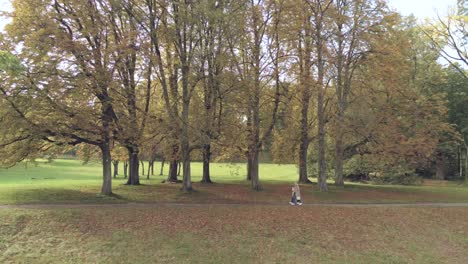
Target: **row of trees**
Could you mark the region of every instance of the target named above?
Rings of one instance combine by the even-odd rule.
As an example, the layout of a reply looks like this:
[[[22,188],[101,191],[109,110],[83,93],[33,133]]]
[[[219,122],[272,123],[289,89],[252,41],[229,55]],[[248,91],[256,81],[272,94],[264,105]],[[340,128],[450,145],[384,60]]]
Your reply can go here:
[[[183,191],[192,190],[190,161],[195,157],[203,160],[203,182],[211,183],[209,166],[212,160],[247,160],[247,178],[254,190],[260,190],[259,153],[269,150],[277,162],[298,162],[300,183],[308,183],[311,172],[310,160],[316,161],[319,188],[325,192],[331,160],[336,184],[343,186],[345,162],[356,156],[365,157],[375,171],[383,171],[401,163],[412,169],[432,159],[441,143],[458,139],[457,134],[448,121],[446,103],[439,89],[448,77],[436,60],[438,52],[424,42],[427,37],[412,20],[404,19],[389,9],[383,1],[367,0],[246,0],[242,1],[214,0],[189,1],[185,0],[22,0],[13,2],[12,22],[0,41],[2,61],[0,154],[4,165],[12,165],[19,161],[59,149],[85,144],[99,150],[103,166],[102,194],[111,194],[112,158],[119,160],[124,149],[129,168],[128,185],[139,185],[139,159],[143,156],[153,162],[158,155],[170,163],[169,181],[177,179],[177,164],[182,163]]]

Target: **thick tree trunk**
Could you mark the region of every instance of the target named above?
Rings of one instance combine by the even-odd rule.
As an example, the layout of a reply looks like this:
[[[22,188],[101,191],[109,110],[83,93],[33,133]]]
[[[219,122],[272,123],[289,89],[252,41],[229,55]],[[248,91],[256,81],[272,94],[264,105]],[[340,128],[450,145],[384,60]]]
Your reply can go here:
[[[250,169],[251,181],[251,186],[253,190],[258,191],[262,189],[259,179],[259,151],[257,150],[252,152],[251,155],[251,165]]]
[[[161,165],[160,174],[158,175],[163,176],[165,161],[164,157],[161,162]]]
[[[183,141],[182,144],[182,158],[183,180],[183,184],[181,190],[185,192],[190,192],[193,190],[192,185],[191,179],[190,154],[189,150],[188,141]]]
[[[319,169],[318,174],[319,172],[318,179],[318,186],[320,191],[328,191],[327,180],[326,162],[325,155],[325,128],[324,105],[324,92],[319,90],[318,103],[318,165]],[[318,88],[323,90],[323,87]]]
[[[436,170],[435,179],[440,180],[444,180],[445,178],[445,162],[444,157],[442,153],[437,153],[436,156]]]
[[[112,193],[112,173],[111,169],[112,165],[111,158],[111,154],[108,140],[104,140],[106,141],[100,146],[102,155],[103,175],[103,182],[101,192],[104,195],[111,195]]]
[[[102,153],[103,175],[103,182],[101,192],[104,195],[112,195],[112,161],[110,145],[110,124],[112,120],[112,111],[109,98],[107,96],[106,99],[102,101],[101,118],[103,128],[102,137],[102,142],[100,148]]]
[[[203,148],[203,176],[201,182],[204,183],[212,183],[210,176],[210,168],[211,150],[211,145],[209,144],[205,144]]]
[[[178,181],[177,177],[177,173],[178,161],[176,160],[171,160],[169,166],[169,171],[168,178],[165,180],[168,182],[176,182]]]
[[[247,160],[247,173],[246,180],[251,181],[252,177],[251,179],[251,174],[252,160],[250,156],[251,155],[248,155]]]
[[[325,65],[327,62],[324,52],[325,42],[324,23],[324,18],[325,10],[320,8],[319,12],[314,13],[315,24],[314,37],[317,71],[317,87],[318,91],[317,102],[318,134],[317,132],[318,142],[318,186],[320,191],[328,191],[327,181],[327,173],[325,151],[325,127],[326,123],[325,116],[325,90],[326,88],[324,79],[325,73]]]
[[[342,136],[341,132],[338,132],[338,133],[335,144],[335,173],[335,185],[338,186],[344,186],[343,168],[344,156],[343,150],[344,152]]]
[[[308,179],[307,164],[308,148],[309,144],[308,131],[308,102],[303,102],[302,110],[301,127],[301,139],[299,153],[299,178],[298,182],[306,184],[312,182]],[[310,99],[306,98],[308,99],[303,99],[308,101]]]
[[[309,142],[309,109],[311,93],[310,90],[310,85],[312,84],[311,71],[311,60],[310,56],[311,52],[311,32],[309,27],[305,33],[307,38],[304,44],[305,53],[302,49],[302,41],[299,45],[300,58],[300,64],[301,86],[302,90],[301,103],[301,128],[299,156],[299,183],[311,183],[307,176],[307,162]]]
[[[124,161],[123,169],[124,171],[124,178],[126,179],[128,175],[128,161]]]
[[[129,154],[129,176],[127,181],[127,185],[138,185],[140,184],[139,179],[139,159],[138,154],[139,156],[139,151],[137,147],[127,147]]]
[[[307,156],[308,146],[309,144],[308,139],[301,139],[299,158],[299,178],[298,182],[301,183],[306,184],[313,183],[308,179],[307,164]]]
[[[114,178],[116,178],[118,174],[119,162],[120,161],[117,160],[113,161],[114,168],[114,172],[113,174]]]

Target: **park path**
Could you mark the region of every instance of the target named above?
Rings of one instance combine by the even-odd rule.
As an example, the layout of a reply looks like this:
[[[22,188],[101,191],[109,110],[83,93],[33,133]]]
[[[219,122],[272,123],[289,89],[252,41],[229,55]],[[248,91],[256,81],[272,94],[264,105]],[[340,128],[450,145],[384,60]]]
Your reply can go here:
[[[62,209],[85,208],[141,208],[164,207],[233,207],[256,206],[281,206],[290,207],[289,203],[175,203],[161,202],[159,203],[117,203],[95,204],[30,204],[8,205],[0,205],[0,209]],[[456,207],[464,207],[468,208],[468,203],[312,203],[310,204],[304,204],[300,207],[437,207],[441,208]]]

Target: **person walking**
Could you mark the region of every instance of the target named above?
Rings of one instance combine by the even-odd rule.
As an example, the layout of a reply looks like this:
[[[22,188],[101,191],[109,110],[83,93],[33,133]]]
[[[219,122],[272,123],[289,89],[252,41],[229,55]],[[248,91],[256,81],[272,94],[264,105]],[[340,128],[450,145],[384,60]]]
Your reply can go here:
[[[292,193],[291,198],[290,205],[301,205],[303,204],[301,198],[300,189],[298,184],[297,183],[293,183],[295,184],[292,187]]]

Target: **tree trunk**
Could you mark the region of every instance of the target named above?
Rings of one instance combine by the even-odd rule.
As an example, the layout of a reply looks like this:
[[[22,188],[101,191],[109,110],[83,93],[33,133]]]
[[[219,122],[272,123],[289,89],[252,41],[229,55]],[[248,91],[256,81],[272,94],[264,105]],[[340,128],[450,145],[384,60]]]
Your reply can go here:
[[[101,120],[103,128],[102,137],[102,142],[100,146],[102,154],[103,174],[103,182],[101,192],[104,195],[112,195],[112,162],[110,144],[110,124],[112,120],[112,111],[109,98],[107,96],[106,99],[102,101]]]
[[[318,131],[317,135],[318,139],[318,168],[319,172],[318,179],[318,186],[321,191],[328,191],[327,178],[327,166],[325,154],[325,102],[324,104],[325,90],[324,77],[325,71],[324,67],[325,61],[323,57],[323,42],[321,29],[321,25],[317,23],[316,28],[316,43],[318,43],[317,48],[317,62],[318,86],[317,107]]]
[[[155,159],[152,159],[151,164],[151,175],[154,176],[154,169]]]
[[[158,175],[163,176],[164,169],[165,159],[163,158],[161,162],[161,165],[160,174]]]
[[[114,178],[116,178],[118,174],[119,162],[120,161],[117,160],[113,161],[114,169],[114,175],[113,173]]]
[[[435,179],[440,180],[444,180],[445,178],[445,162],[444,157],[442,153],[438,152],[436,155],[436,170]]]
[[[344,186],[343,169],[344,155],[343,150],[344,152],[343,145],[342,134],[339,130],[335,143],[335,185],[338,186]]]
[[[299,161],[299,183],[311,183],[307,176],[307,166],[308,148],[310,143],[309,138],[309,108],[311,95],[311,91],[310,87],[312,83],[311,72],[311,48],[311,36],[312,32],[308,25],[305,31],[306,39],[303,44],[304,44],[304,51],[301,40],[298,47],[300,56],[299,55],[300,65],[300,84],[302,89],[301,104],[301,133],[300,138]]]
[[[211,150],[211,145],[209,144],[205,144],[203,148],[203,176],[201,182],[204,183],[212,183],[210,176],[210,168]]]
[[[124,161],[123,170],[124,168],[124,178],[126,179],[128,175],[128,162],[126,161]]]
[[[178,161],[176,160],[172,160],[171,162],[170,160],[170,165],[168,177],[166,181],[169,182],[176,182],[178,181],[177,177],[177,173]]]
[[[318,97],[317,104],[318,126],[318,175],[318,186],[320,191],[328,191],[327,180],[325,149],[325,112],[324,98],[325,94],[324,79],[324,68],[322,60],[322,47],[323,43],[319,41],[320,43],[318,49],[319,64],[318,67]],[[317,38],[321,39],[321,35]],[[319,32],[316,33],[319,34]]]
[[[324,105],[324,92],[319,90],[318,103],[318,166],[319,170],[318,181],[318,186],[320,191],[328,191],[327,180],[326,164],[325,153],[325,128]],[[318,89],[323,89],[323,86]]]
[[[344,39],[342,29],[343,31],[343,22],[337,22],[337,44],[338,46],[336,62],[336,83],[335,85],[337,101],[337,118],[336,125],[335,148],[334,171],[335,169],[335,186],[344,186],[343,171],[343,160],[344,156],[343,139],[343,126],[344,118],[345,102],[347,98],[345,90],[347,89],[345,83],[349,83],[347,82],[343,83],[343,77],[347,80],[348,76],[343,76],[343,72],[343,67],[348,67],[343,65],[345,56],[344,53]],[[344,12],[343,8],[339,7],[337,12]],[[345,74],[350,71],[345,70]]]
[[[138,154],[139,156],[139,151],[137,147],[127,147],[129,154],[129,176],[127,181],[127,185],[138,185],[140,184],[139,179],[139,159]]]
[[[144,161],[140,160],[141,165],[142,169],[142,175],[145,175]]]
[[[111,195],[112,193],[112,173],[111,169],[112,165],[111,159],[111,155],[108,138],[106,139],[104,143],[100,146],[102,154],[103,176],[103,182],[101,192],[104,195]]]
[[[153,168],[154,166],[154,161],[152,160],[151,159],[148,163],[147,178],[148,180],[150,177],[150,173],[155,170]],[[154,175],[153,173],[152,175]]]
[[[468,146],[465,141],[464,145],[466,153],[465,151],[465,158],[464,156],[465,160],[464,160],[465,162],[465,166],[464,170],[465,176],[465,185],[468,185]]]
[[[325,120],[324,97],[324,87],[320,86],[318,93],[317,109],[318,121],[318,129],[317,133],[318,141],[318,171],[319,175],[317,180],[320,191],[328,191],[327,180],[327,166],[325,158]]]
[[[299,178],[298,182],[306,184],[312,182],[308,179],[307,164],[308,148],[309,144],[308,121],[308,102],[303,102],[302,108],[301,127],[301,138],[299,154]],[[309,100],[308,98],[304,98],[304,100]]]
[[[177,176],[180,176],[182,163],[179,161],[177,164]]]
[[[183,184],[181,190],[185,192],[190,192],[193,190],[192,185],[191,179],[190,154],[189,150],[188,141],[182,141],[182,158],[183,180]]]
[[[259,151],[257,150],[255,151],[253,151],[251,158],[250,174],[251,176],[251,185],[252,189],[256,191],[260,191],[262,188],[260,184],[259,177]]]
[[[251,181],[252,177],[251,179],[251,174],[252,160],[250,156],[251,155],[248,155],[247,160],[247,173],[246,180]]]

